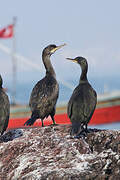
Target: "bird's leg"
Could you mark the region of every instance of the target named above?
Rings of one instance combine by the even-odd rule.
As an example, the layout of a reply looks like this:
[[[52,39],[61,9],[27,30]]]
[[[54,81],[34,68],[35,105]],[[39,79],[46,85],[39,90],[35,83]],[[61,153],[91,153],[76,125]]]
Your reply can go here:
[[[53,125],[56,125],[54,118],[54,116],[51,116],[53,123]]]
[[[44,126],[43,119],[41,119],[42,125],[43,128]]]
[[[88,124],[85,124],[85,132],[88,133],[91,131],[89,130],[88,129]]]
[[[50,115],[53,122],[53,125],[56,125],[54,117],[55,113],[55,108],[53,108],[53,110]]]
[[[85,131],[87,132],[88,131],[87,127],[87,123],[85,126]]]

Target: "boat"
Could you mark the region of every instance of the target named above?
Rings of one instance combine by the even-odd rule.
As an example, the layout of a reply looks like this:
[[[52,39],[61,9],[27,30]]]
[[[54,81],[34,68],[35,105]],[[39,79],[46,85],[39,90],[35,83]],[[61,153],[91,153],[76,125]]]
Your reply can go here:
[[[89,123],[89,125],[98,125],[110,123],[120,122],[120,91],[114,91],[110,93],[106,93],[98,95],[98,100],[96,108],[92,118]],[[24,124],[29,118],[31,114],[31,113],[30,109],[28,105],[15,105],[17,106],[12,106],[10,110],[10,118],[8,126],[8,129],[17,128],[28,128],[24,126]],[[56,111],[55,120],[57,124],[71,124],[70,120],[67,115],[67,104],[63,103],[65,104],[59,104],[57,107]],[[45,126],[53,124],[52,123],[52,121],[50,117],[49,117],[43,121]],[[42,126],[41,125],[41,120],[39,119],[38,118],[32,127]]]

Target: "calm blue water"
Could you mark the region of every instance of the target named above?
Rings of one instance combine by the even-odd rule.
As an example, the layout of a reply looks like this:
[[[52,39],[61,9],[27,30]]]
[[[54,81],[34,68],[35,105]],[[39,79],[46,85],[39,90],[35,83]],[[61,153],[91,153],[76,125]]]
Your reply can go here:
[[[38,80],[34,80],[34,76],[33,79],[25,82],[23,78],[19,80],[18,79],[17,85],[16,102],[22,104],[28,104],[30,95],[32,90],[34,86],[37,82],[39,79]],[[98,94],[103,93],[104,93],[104,85],[108,84],[107,85],[108,91],[112,91],[118,89],[116,90],[120,90],[120,83],[119,83],[114,80],[115,79],[110,77],[110,78],[107,79],[97,78],[96,79],[92,78],[89,80],[92,85]],[[67,103],[72,93],[72,90],[66,87],[61,84],[59,84],[60,90],[59,95],[58,104],[62,102],[66,102]],[[6,83],[6,85],[8,89],[8,94],[11,101],[12,88],[12,85],[10,81]],[[79,79],[72,79],[74,80],[66,81],[73,85],[73,87],[76,87],[78,84]]]
[[[110,124],[106,124],[94,126],[89,126],[89,128],[93,128],[102,129],[107,129],[116,130],[120,130],[120,123],[112,123]]]

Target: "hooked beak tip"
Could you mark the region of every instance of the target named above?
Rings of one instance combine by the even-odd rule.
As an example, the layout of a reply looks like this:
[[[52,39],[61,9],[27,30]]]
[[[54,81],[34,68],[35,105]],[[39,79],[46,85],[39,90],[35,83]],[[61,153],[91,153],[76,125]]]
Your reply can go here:
[[[67,45],[65,42],[64,44],[63,44],[59,46],[57,46],[58,48],[59,49]]]
[[[71,58],[65,58],[68,60],[74,60]]]

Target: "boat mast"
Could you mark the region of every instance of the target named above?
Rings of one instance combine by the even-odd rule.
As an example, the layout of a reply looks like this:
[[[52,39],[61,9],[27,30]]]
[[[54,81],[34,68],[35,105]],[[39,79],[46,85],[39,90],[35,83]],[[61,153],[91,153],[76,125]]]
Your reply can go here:
[[[16,48],[16,40],[15,33],[15,29],[17,18],[15,17],[13,17],[13,40],[12,55],[12,105],[15,105],[16,103],[16,90],[17,76],[17,60],[15,56]]]

